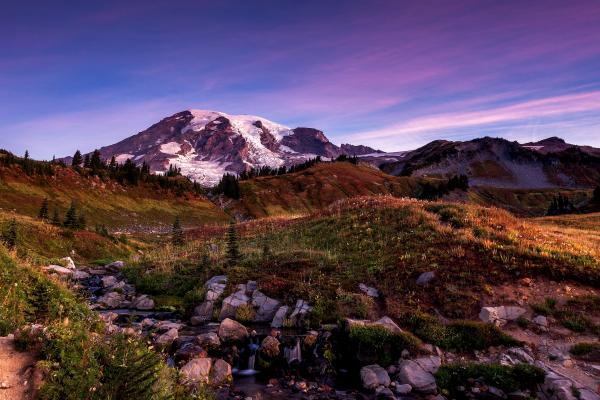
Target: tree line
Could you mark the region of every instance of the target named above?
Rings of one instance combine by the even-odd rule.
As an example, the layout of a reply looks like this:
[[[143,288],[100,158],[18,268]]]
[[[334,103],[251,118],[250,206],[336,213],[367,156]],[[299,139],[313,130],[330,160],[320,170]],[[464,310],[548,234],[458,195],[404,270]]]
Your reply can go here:
[[[469,188],[469,181],[466,175],[461,174],[459,175],[455,175],[451,177],[445,182],[441,182],[437,184],[425,182],[420,185],[420,190],[417,196],[417,198],[425,200],[436,200],[456,189],[467,191]]]

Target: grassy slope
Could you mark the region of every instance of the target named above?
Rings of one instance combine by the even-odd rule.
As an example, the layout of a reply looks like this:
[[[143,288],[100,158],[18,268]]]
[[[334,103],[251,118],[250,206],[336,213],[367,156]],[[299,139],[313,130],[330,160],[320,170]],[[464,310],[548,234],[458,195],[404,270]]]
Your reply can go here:
[[[582,189],[509,189],[489,187],[472,187],[469,192],[469,200],[475,204],[499,207],[503,208],[517,215],[532,217],[541,216],[545,214],[553,198],[559,194],[561,194],[568,197],[577,208],[588,203],[592,196],[592,190]]]
[[[257,279],[267,294],[291,302],[299,298],[309,299],[328,320],[344,315],[366,316],[378,306],[387,307],[384,311],[393,316],[399,316],[407,309],[435,307],[449,317],[473,317],[479,312],[481,293],[502,282],[512,282],[520,277],[542,275],[558,279],[571,279],[598,286],[600,282],[600,247],[590,242],[582,242],[578,236],[565,233],[558,234],[545,226],[520,220],[502,210],[471,205],[427,202],[378,196],[347,200],[303,218],[258,220],[241,224],[243,261],[235,268],[223,267],[225,246],[221,231],[181,249],[165,249],[147,254],[144,266],[159,270],[162,277],[168,276],[171,267],[180,272],[186,266],[199,266],[206,240],[219,243],[220,254],[213,254],[213,266],[200,266],[201,279],[222,271],[230,276],[232,285],[251,279]],[[360,281],[377,286],[387,299],[384,305],[369,304],[357,288]],[[421,272],[435,270],[439,280],[429,287],[420,289],[414,282]]]
[[[222,211],[207,199],[190,195],[179,197],[170,192],[141,186],[137,187],[123,186],[111,181],[105,182],[98,179],[90,179],[82,177],[70,169],[61,169],[55,177],[29,177],[16,168],[0,168],[0,209],[11,211],[24,215],[36,216],[43,199],[47,197],[50,201],[50,215],[57,207],[62,217],[73,199],[83,208],[90,227],[99,222],[111,228],[127,229],[133,231],[143,231],[172,225],[175,215],[182,215],[184,225],[215,223],[226,221],[227,217]]]
[[[408,196],[413,195],[417,189],[417,180],[410,178],[391,176],[366,165],[355,165],[345,162],[323,163],[300,172],[272,177],[263,177],[241,182],[242,199],[231,206],[229,210],[254,217],[279,216],[306,214],[325,207],[338,200],[362,195],[391,194],[395,196]]]
[[[139,243],[127,243],[107,238],[90,231],[72,231],[63,229],[27,216],[20,215],[10,212],[0,211],[0,229],[4,229],[10,219],[16,218],[18,230],[17,251],[21,257],[26,258],[36,264],[49,262],[50,260],[71,255],[77,263],[89,262],[100,259],[111,259],[126,258]]]

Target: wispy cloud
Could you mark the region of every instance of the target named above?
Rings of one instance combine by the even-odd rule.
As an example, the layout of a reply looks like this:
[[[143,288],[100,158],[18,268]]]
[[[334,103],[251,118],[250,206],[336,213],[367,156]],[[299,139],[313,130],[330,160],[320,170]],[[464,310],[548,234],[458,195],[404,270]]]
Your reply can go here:
[[[408,135],[423,134],[450,130],[457,131],[466,128],[530,120],[538,118],[540,119],[572,115],[587,112],[600,112],[600,91],[591,91],[589,92],[563,95],[525,101],[519,103],[476,111],[461,111],[418,117],[377,129],[355,133],[349,136],[360,141],[368,140],[398,138]]]

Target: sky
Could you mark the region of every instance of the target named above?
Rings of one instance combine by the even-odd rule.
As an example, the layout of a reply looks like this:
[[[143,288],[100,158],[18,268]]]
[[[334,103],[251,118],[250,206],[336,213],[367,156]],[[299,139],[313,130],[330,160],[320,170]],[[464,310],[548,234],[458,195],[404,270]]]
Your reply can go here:
[[[147,128],[158,120],[185,109],[211,109],[228,113],[258,115],[291,127],[306,126],[321,129],[335,143],[363,144],[389,151],[413,149],[436,139],[465,140],[488,135],[526,142],[557,135],[572,143],[600,146],[600,2],[571,0],[509,1],[291,0],[145,1],[7,0],[0,11],[0,146],[21,155],[27,148],[34,158],[47,159],[112,144]]]

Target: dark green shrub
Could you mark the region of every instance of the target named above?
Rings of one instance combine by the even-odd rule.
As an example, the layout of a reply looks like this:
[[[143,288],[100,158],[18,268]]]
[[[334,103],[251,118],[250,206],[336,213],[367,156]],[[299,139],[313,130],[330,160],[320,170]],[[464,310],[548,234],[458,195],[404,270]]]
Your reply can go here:
[[[518,390],[535,390],[536,386],[544,381],[545,373],[542,369],[532,365],[526,364],[519,364],[515,366],[506,366],[498,364],[486,364],[467,363],[463,364],[450,364],[442,366],[435,375],[437,384],[443,393],[449,394],[458,398],[465,393],[458,392],[457,388],[464,385],[470,380],[481,380],[487,385],[496,387],[508,393]]]
[[[600,342],[587,343],[589,342],[583,342],[585,343],[580,343],[573,345],[570,349],[570,353],[575,356],[581,358],[591,361],[595,362],[600,361]]]
[[[350,349],[356,352],[359,361],[366,363],[376,363],[385,367],[398,360],[401,354],[402,350],[406,349],[410,351],[416,352],[421,344],[420,340],[409,333],[394,333],[385,328],[378,326],[353,326],[349,328],[349,339]]]
[[[459,351],[476,350],[481,350],[493,346],[504,345],[508,346],[520,344],[519,342],[510,336],[504,333],[494,325],[479,322],[469,321],[456,321],[446,325],[443,324],[434,317],[430,315],[416,312],[404,315],[403,322],[411,332],[426,342],[434,344],[445,349],[451,349]]]

